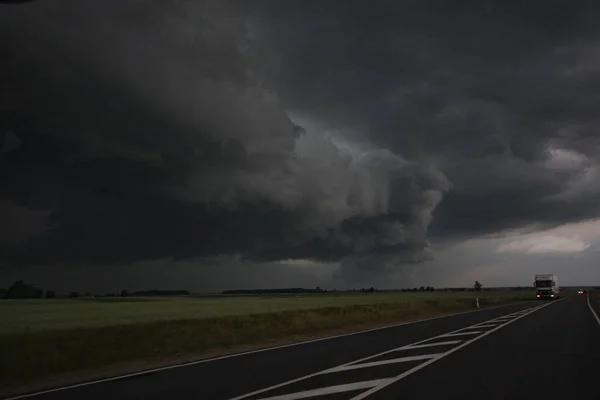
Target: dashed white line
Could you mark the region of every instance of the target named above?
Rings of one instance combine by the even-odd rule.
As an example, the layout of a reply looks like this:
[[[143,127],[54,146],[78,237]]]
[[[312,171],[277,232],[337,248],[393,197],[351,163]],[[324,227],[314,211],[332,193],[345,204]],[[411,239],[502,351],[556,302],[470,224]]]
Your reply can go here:
[[[425,343],[436,339],[440,339],[460,332],[468,328],[462,328],[457,330],[433,337],[411,344],[392,349],[338,366],[323,370],[304,376],[268,387],[230,399],[231,400],[240,400],[245,399],[286,386],[318,376],[331,373],[338,372],[354,365],[360,365],[368,360],[398,351],[461,343],[463,340],[456,340],[433,343]],[[409,375],[475,341],[494,332],[499,329],[535,311],[548,305],[529,308],[528,313],[518,316],[503,324],[499,325],[477,337],[469,340],[449,351],[442,353],[430,355],[429,360],[413,368],[402,374],[392,378],[384,379],[382,383],[359,395],[350,400],[357,400],[362,399],[375,392]],[[272,397],[270,398],[264,398],[261,400],[287,400],[305,397]],[[282,396],[298,396],[309,391],[303,391]],[[479,334],[483,331],[474,331],[463,334]],[[342,389],[349,385],[338,385],[334,387]],[[321,389],[333,390],[333,386]],[[329,392],[326,394],[332,394],[338,392]],[[484,323],[491,322],[486,320]]]
[[[485,324],[483,325],[476,325],[472,327],[474,328],[492,328],[497,326],[499,324]]]
[[[347,384],[338,385],[326,387],[294,393],[259,399],[261,400],[295,400],[326,395],[371,388],[387,383],[388,379],[380,379],[382,380],[377,380],[358,382]]]
[[[398,363],[425,360],[437,357],[444,353],[439,353],[435,354],[429,354],[396,358],[372,362],[357,364],[335,368],[332,370],[328,370],[327,373],[339,372],[358,369],[367,368]]]

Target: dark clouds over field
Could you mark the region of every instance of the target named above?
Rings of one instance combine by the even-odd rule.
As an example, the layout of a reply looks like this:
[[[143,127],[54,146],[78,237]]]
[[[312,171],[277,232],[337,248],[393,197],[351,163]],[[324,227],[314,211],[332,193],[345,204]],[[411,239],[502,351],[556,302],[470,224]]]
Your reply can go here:
[[[104,2],[63,0],[2,7],[0,11],[0,49],[5,56],[1,65],[0,136],[7,143],[0,155],[0,263],[12,271],[56,265],[73,268],[125,265],[168,259],[187,263],[207,257],[241,256],[251,266],[293,258],[341,264],[335,278],[359,285],[390,275],[400,279],[417,264],[435,258],[435,243],[448,246],[480,236],[525,228],[536,231],[598,217],[599,178],[600,30],[595,22],[600,12],[593,2],[531,2],[353,1],[344,3],[308,1],[142,1]],[[453,260],[440,259],[441,251],[434,263],[458,268]],[[271,268],[255,268],[268,277]]]

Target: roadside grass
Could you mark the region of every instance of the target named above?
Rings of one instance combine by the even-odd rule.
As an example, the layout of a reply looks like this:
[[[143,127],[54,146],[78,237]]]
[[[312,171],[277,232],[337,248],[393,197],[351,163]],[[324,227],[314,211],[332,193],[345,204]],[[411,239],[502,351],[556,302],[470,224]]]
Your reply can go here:
[[[445,293],[423,293],[419,296],[411,293],[388,293],[334,298],[323,295],[289,298],[274,296],[243,300],[271,305],[272,312],[251,312],[262,307],[243,305],[236,316],[230,304],[228,299],[218,299],[222,304],[202,298],[151,299],[110,303],[111,309],[97,308],[102,302],[67,300],[1,302],[0,326],[13,323],[10,318],[15,316],[19,322],[28,321],[35,329],[21,330],[22,326],[14,331],[0,335],[0,387],[19,385],[71,372],[88,371],[135,361],[162,361],[188,355],[201,356],[212,350],[266,344],[275,340],[297,339],[307,335],[319,335],[405,321],[475,308],[474,293],[449,294]],[[532,299],[532,291],[519,292],[486,292],[478,294],[480,307],[491,306]],[[32,317],[44,315],[41,310],[57,305],[58,311],[36,324]],[[69,316],[74,319],[88,315],[83,324],[68,326],[62,318]],[[153,312],[149,304],[166,305],[161,312]],[[174,318],[164,318],[167,312],[173,311],[180,307]],[[189,305],[195,302],[200,312]]]

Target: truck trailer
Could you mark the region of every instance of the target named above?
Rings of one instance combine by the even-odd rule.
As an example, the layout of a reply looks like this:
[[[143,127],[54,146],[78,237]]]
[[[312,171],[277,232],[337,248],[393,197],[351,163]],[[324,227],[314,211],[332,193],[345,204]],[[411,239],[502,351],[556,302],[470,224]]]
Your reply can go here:
[[[558,280],[556,274],[541,274],[535,276],[534,286],[536,290],[536,298],[541,300],[544,299],[558,299],[560,296]]]

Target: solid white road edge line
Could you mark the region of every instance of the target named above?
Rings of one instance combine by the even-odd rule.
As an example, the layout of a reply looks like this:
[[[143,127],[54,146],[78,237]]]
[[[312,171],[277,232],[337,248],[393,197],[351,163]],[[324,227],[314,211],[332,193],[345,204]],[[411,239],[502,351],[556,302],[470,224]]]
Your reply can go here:
[[[517,321],[524,317],[550,305],[562,301],[563,299],[557,301],[533,308],[531,312],[519,316],[486,332],[475,338],[469,340],[438,357],[425,362],[397,376],[382,384],[360,394],[350,399],[351,400],[361,400],[397,382],[418,371],[455,352],[489,335],[504,327]]]
[[[589,291],[587,294],[587,303],[590,310],[595,318],[597,323],[600,325],[600,319],[599,317],[593,308],[591,304],[589,296]]]
[[[461,331],[466,328],[463,328],[437,336],[432,337],[410,344],[395,348],[376,354],[372,355],[337,366],[323,370],[291,380],[287,381],[268,387],[244,394],[228,400],[240,400],[283,387],[288,385],[306,380],[317,376],[336,372],[338,369],[361,363],[368,360],[395,352],[399,351],[412,349],[432,345],[436,345],[436,343],[431,343],[423,346],[423,343],[444,337],[445,335]],[[541,306],[531,307],[530,310],[535,310]],[[494,330],[488,331],[490,332],[495,331]],[[454,342],[461,342],[459,340]],[[503,324],[498,327],[504,326]]]
[[[82,387],[123,379],[139,376],[172,369],[180,368],[232,358],[291,347],[350,336],[414,324],[451,317],[512,306],[521,305],[530,301],[526,301],[511,303],[492,307],[482,308],[451,314],[388,325],[380,327],[342,334],[329,336],[298,342],[264,348],[199,360],[187,362],[126,374],[79,383],[25,394],[19,395],[7,398],[3,400],[16,400]]]

